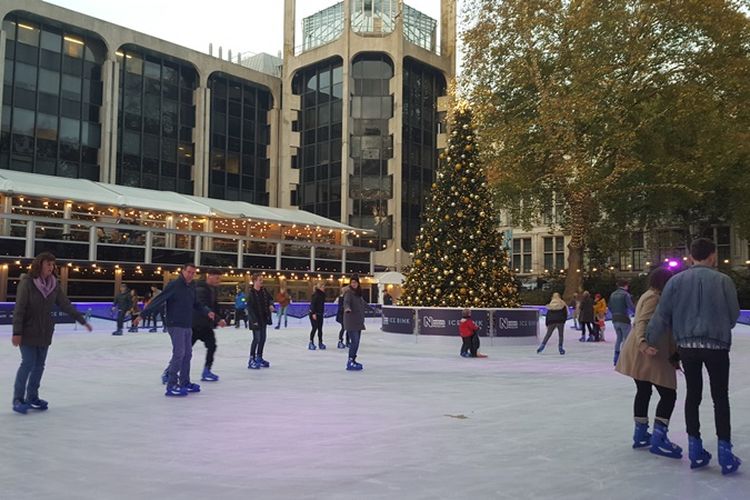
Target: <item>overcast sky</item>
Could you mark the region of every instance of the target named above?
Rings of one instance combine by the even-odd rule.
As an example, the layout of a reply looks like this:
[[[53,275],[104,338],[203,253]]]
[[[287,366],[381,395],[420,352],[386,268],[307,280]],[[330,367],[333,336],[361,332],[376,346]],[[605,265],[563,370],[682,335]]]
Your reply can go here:
[[[210,42],[214,44],[215,55],[218,46],[223,46],[225,56],[227,50],[256,53],[265,52],[275,55],[283,48],[283,16],[284,0],[129,0],[116,2],[105,0],[47,0],[52,3],[206,53]],[[334,4],[338,0],[297,0],[297,23],[299,32],[302,18]],[[440,0],[407,0],[407,4],[438,20],[440,12]],[[301,41],[298,35],[297,44]]]

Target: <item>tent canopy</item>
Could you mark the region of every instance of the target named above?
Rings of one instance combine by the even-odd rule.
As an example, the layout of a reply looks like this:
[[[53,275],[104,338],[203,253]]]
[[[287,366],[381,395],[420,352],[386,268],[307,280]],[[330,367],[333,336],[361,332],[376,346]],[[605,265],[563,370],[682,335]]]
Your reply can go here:
[[[0,169],[0,192],[9,195],[17,195],[98,204],[107,206],[124,207],[207,217],[246,218],[271,223],[308,226],[362,233],[372,232],[352,227],[303,210],[267,207],[240,201],[231,201],[186,195],[168,191],[161,191],[96,182],[84,179],[76,179]]]
[[[401,273],[397,272],[385,272],[381,273],[374,273],[372,280],[380,284],[385,284],[402,285],[406,277]]]

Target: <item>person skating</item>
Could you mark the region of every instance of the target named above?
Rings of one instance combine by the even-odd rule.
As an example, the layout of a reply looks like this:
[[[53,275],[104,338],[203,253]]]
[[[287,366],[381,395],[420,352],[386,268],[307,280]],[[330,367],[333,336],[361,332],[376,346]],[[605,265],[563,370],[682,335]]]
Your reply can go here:
[[[564,355],[565,351],[563,347],[564,333],[564,326],[568,316],[567,304],[562,299],[559,293],[555,292],[552,296],[550,303],[546,305],[547,312],[545,318],[545,322],[547,329],[546,334],[536,353],[541,353],[544,349],[554,330],[557,329],[558,333],[558,351],[560,355]]]
[[[93,327],[85,320],[85,316],[75,309],[60,286],[54,274],[56,260],[54,255],[44,251],[35,258],[28,273],[21,276],[16,293],[16,300],[13,313],[13,323],[12,344],[20,350],[22,360],[15,378],[13,400],[13,411],[24,414],[30,409],[43,410],[48,409],[48,402],[39,398],[39,389],[45,366],[45,362],[54,332],[55,323],[52,314],[53,306],[57,305],[59,309],[71,316],[91,332]]]
[[[459,323],[459,334],[462,339],[462,345],[460,353],[461,357],[485,358],[486,356],[478,351],[480,344],[478,332],[480,328],[471,318],[471,310],[467,308],[462,311],[462,317]]]
[[[617,282],[618,289],[613,292],[610,296],[609,307],[612,317],[613,327],[616,334],[616,340],[614,348],[614,364],[617,364],[620,353],[622,343],[626,340],[631,330],[631,325],[630,316],[635,310],[629,290],[629,284],[627,280],[620,278]]]
[[[637,448],[649,446],[652,453],[673,458],[682,458],[682,449],[667,438],[669,423],[675,405],[677,382],[675,371],[680,366],[675,356],[677,351],[675,342],[668,333],[660,337],[658,351],[652,356],[645,338],[646,328],[659,302],[662,291],[672,275],[668,269],[657,268],[649,275],[649,288],[640,298],[636,308],[634,329],[626,339],[622,347],[622,353],[616,364],[616,371],[633,378],[637,389],[633,407],[635,426],[633,438],[633,448]],[[653,386],[661,396],[656,411],[653,434],[648,434],[648,410]]]
[[[137,333],[138,331],[137,324],[139,323],[134,320],[140,315],[139,302],[139,297],[135,289],[130,289],[130,307],[129,311],[131,316],[131,326],[128,331],[130,333]]]
[[[366,304],[363,298],[358,275],[355,274],[351,277],[348,289],[345,293],[343,299],[343,325],[350,340],[349,354],[346,369],[350,371],[358,371],[363,369],[363,365],[356,361],[361,337],[361,332],[365,329],[364,320],[364,312]]]
[[[267,336],[267,326],[272,324],[272,315],[274,310],[273,299],[267,290],[262,286],[263,278],[261,274],[257,273],[251,276],[251,281],[252,285],[246,295],[248,305],[247,309],[249,320],[250,328],[253,334],[253,338],[251,343],[250,356],[248,368],[252,369],[269,368],[271,363],[263,359],[264,348]]]
[[[730,278],[714,269],[717,260],[715,244],[710,239],[700,238],[692,242],[690,252],[693,265],[670,280],[665,287],[661,299],[654,315],[648,324],[646,338],[653,352],[657,351],[660,338],[666,330],[671,330],[677,344],[679,356],[683,366],[686,382],[685,417],[688,437],[691,468],[703,467],[709,463],[711,456],[703,447],[700,431],[699,409],[703,390],[703,366],[705,365],[709,376],[718,444],[718,458],[723,474],[735,473],[742,461],[732,453],[729,397],[728,393],[729,375],[729,353],[732,342],[732,330],[735,326],[740,312],[736,287]]]
[[[336,322],[340,324],[340,330],[338,335],[338,339],[337,348],[340,349],[348,348],[350,345],[350,339],[348,334],[344,326],[344,314],[343,299],[346,292],[349,288],[345,286],[340,289],[340,292],[337,304]],[[346,335],[346,340],[344,343],[344,335]]]
[[[607,306],[606,300],[598,292],[594,298],[594,310],[595,320],[594,324],[595,334],[595,341],[597,342],[605,340],[604,336]]]
[[[325,302],[325,283],[319,280],[315,285],[310,303],[310,310],[309,315],[312,328],[310,334],[310,338],[308,348],[310,350],[315,350],[316,348],[314,341],[315,334],[318,333],[318,347],[321,349],[326,349],[326,346],[323,342],[323,333],[322,329],[324,320]]]
[[[213,321],[216,317],[215,312],[198,300],[193,279],[196,272],[196,265],[189,263],[182,268],[177,278],[168,283],[160,294],[151,301],[143,313],[148,314],[158,310],[166,304],[167,315],[165,320],[172,344],[172,356],[168,369],[166,396],[185,396],[189,393],[200,392],[200,385],[190,382],[190,369],[192,354],[193,316],[192,311],[200,311]],[[135,321],[137,327],[139,317]]]
[[[227,322],[223,319],[216,321],[217,316],[212,320],[201,311],[193,311],[192,346],[199,340],[204,343],[207,349],[205,363],[201,378],[202,381],[218,381],[219,377],[211,372],[217,346],[214,328],[218,326],[224,328]],[[217,288],[221,280],[221,271],[211,269],[206,272],[204,280],[195,280],[196,296],[199,302],[213,311],[219,311]],[[168,367],[162,375],[162,382],[166,383],[168,379]]]
[[[116,319],[117,325],[116,330],[112,332],[112,335],[118,336],[123,334],[124,322],[125,316],[132,306],[132,302],[129,289],[126,284],[122,283],[120,286],[120,293],[115,298],[113,302],[112,309],[117,314]]]
[[[277,324],[275,329],[280,329],[281,325],[282,315],[284,320],[284,327],[286,328],[288,325],[288,319],[287,315],[288,309],[291,303],[291,297],[286,288],[282,286],[276,296],[276,300],[279,305],[277,316]]]
[[[585,290],[582,294],[579,315],[579,323],[581,326],[581,336],[579,341],[583,342],[586,341],[593,342],[595,339],[595,334],[594,323],[595,319],[594,310],[594,302],[589,292]],[[587,340],[586,334],[587,328],[589,333]]]
[[[241,325],[241,321],[244,321],[245,328],[248,328],[247,310],[247,306],[245,293],[241,290],[238,290],[235,299],[235,312],[234,316],[235,324],[235,328],[239,329]]]

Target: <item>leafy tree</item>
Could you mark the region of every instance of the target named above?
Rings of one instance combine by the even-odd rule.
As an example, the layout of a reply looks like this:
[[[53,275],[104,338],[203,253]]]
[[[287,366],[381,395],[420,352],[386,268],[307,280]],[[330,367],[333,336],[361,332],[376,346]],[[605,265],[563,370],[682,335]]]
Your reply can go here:
[[[685,225],[717,220],[737,222],[750,234],[750,201],[747,196],[750,120],[750,27],[747,0],[589,0],[468,0],[463,87],[476,109],[480,141],[491,180],[502,205],[512,210],[514,224],[528,226],[556,200],[564,206],[560,227],[570,238],[565,296],[581,289],[584,250],[593,242],[606,249],[626,231],[654,227],[673,220]]]
[[[451,133],[446,151],[441,154],[437,178],[432,187],[431,199],[426,209],[423,225],[417,238],[412,265],[407,274],[403,293],[400,299],[400,305],[459,307],[516,307],[518,303],[518,291],[509,267],[508,253],[502,244],[502,235],[498,230],[498,216],[478,153],[471,109],[461,103],[452,114]]]

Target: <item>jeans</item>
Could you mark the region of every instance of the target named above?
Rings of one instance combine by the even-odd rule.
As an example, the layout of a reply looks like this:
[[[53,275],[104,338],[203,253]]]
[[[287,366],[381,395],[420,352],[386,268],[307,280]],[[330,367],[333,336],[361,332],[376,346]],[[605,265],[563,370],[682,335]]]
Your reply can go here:
[[[190,370],[192,354],[192,329],[170,326],[168,330],[172,343],[173,350],[171,359],[167,370],[168,374],[168,385],[173,386],[177,385],[184,386],[190,383]]]
[[[627,338],[631,330],[631,324],[627,323],[617,322],[613,322],[614,329],[616,334],[616,340],[614,350],[618,354],[620,351],[621,345]]]
[[[117,331],[122,331],[122,330],[124,326],[124,319],[127,312],[127,311],[122,310],[118,310],[117,315]]]
[[[214,355],[216,351],[217,347],[215,332],[212,328],[193,328],[192,339],[192,346],[198,341],[203,341],[206,347],[207,351],[206,353],[205,368],[210,369],[212,366],[214,359]]]
[[[358,350],[360,342],[361,331],[347,331],[347,335],[350,337],[349,357],[352,360],[356,360]]]
[[[547,331],[542,343],[545,346],[555,329],[559,330],[558,331],[558,344],[561,348],[563,346],[564,334],[564,323],[555,323],[547,326]]]
[[[20,345],[20,349],[22,361],[17,372],[14,388],[14,400],[18,399],[23,400],[30,401],[38,399],[38,392],[42,376],[44,371],[46,358],[48,351],[48,347],[37,347]]]
[[[652,392],[652,386],[656,388],[660,396],[660,400],[656,409],[656,418],[666,425],[668,424],[675,406],[677,394],[676,390],[653,384],[651,382],[634,379],[637,388],[637,392],[634,401],[634,415],[635,419],[642,418],[648,419],[648,409]]]
[[[705,364],[709,377],[711,395],[713,402],[716,431],[718,440],[731,441],[730,408],[728,394],[729,370],[729,351],[699,348],[685,348],[679,347],[679,354],[684,370],[686,382],[685,417],[688,436],[700,438],[700,431],[699,408],[702,399],[703,385],[703,365]]]
[[[281,322],[282,315],[284,318],[284,326],[286,327],[288,323],[287,322],[287,316],[288,306],[280,306],[277,315],[278,322],[277,324],[280,328]]]
[[[256,357],[263,358],[263,351],[267,336],[267,325],[264,324],[259,326],[258,330],[253,330],[253,339],[251,345],[251,350],[250,355],[251,359]]]

